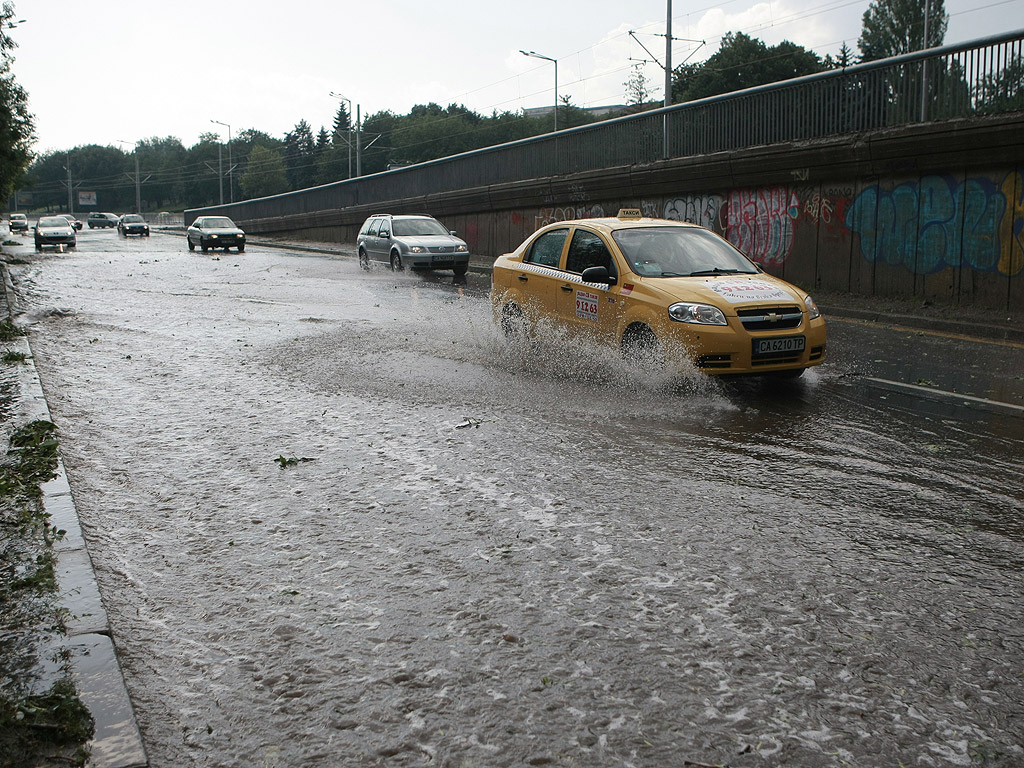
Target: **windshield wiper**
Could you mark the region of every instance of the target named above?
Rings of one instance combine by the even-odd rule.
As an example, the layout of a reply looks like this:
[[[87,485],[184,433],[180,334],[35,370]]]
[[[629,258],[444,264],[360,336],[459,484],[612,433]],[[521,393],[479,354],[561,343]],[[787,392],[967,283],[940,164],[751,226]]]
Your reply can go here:
[[[695,271],[690,273],[689,276],[708,276],[730,274],[754,274],[749,272],[745,272],[738,269],[726,269],[717,267],[713,269]]]

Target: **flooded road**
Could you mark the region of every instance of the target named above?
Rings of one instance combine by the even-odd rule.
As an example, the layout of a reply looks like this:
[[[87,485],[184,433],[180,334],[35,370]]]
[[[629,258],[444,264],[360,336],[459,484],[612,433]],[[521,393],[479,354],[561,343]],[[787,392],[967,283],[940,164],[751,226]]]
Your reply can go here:
[[[856,343],[832,344],[827,365],[786,386],[646,379],[622,366],[615,354],[558,339],[515,348],[498,335],[481,291],[382,272],[361,273],[355,263],[250,246],[244,254],[190,255],[181,236],[127,241],[100,231],[80,233],[78,251],[11,268],[32,326],[31,340],[128,685],[152,766],[661,766],[693,764],[741,766],[1015,766],[1024,763],[1024,445],[1020,421],[986,413],[936,414],[892,404],[863,383]]]

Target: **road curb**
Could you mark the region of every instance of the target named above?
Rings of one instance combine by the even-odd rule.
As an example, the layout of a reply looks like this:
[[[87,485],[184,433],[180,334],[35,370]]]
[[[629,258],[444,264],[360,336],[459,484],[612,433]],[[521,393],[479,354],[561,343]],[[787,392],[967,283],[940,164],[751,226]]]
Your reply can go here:
[[[95,720],[95,734],[88,746],[91,752],[89,764],[92,768],[146,768],[148,762],[134,712],[112,640],[107,615],[102,603],[93,565],[83,536],[77,509],[60,454],[55,477],[41,486],[44,508],[55,528],[66,531],[64,537],[54,545],[59,601],[68,614],[65,645],[71,653],[71,670],[80,698]],[[30,422],[36,420],[53,421],[33,359],[29,341],[26,335],[12,344],[27,356],[19,367],[20,417]],[[17,296],[6,264],[0,262],[7,319],[14,320]]]

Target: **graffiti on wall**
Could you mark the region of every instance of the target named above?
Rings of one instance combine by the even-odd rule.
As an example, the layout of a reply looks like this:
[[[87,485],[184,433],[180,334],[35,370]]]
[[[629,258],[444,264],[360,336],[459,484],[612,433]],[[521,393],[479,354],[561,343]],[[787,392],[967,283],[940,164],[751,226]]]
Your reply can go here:
[[[697,224],[718,231],[722,231],[723,227],[719,217],[724,205],[724,199],[721,195],[713,194],[706,195],[693,195],[671,199],[665,202],[663,218]]]
[[[869,261],[904,267],[921,274],[931,274],[947,268],[964,265],[978,271],[1012,275],[1021,272],[1021,233],[1022,221],[1019,174],[1014,173],[1000,184],[984,177],[967,178],[962,181],[950,176],[928,176],[887,189],[875,184],[862,190],[847,213],[846,224],[850,231],[859,235],[861,255]]]
[[[796,194],[786,186],[756,189],[736,190],[729,193],[728,202],[726,234],[729,240],[752,259],[764,265],[778,265],[784,263],[792,250],[795,232],[795,223],[801,212],[800,202]]]
[[[605,216],[603,207],[599,204],[592,205],[570,206],[544,208],[540,209],[538,214],[535,218],[535,228],[539,228],[548,224],[575,219],[596,218]]]

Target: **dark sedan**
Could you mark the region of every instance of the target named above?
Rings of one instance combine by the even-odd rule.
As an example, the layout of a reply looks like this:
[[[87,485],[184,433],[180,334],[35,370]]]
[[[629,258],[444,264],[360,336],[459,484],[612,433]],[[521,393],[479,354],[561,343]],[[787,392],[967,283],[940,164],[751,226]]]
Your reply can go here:
[[[134,235],[146,237],[150,237],[150,229],[148,224],[142,216],[138,214],[126,214],[118,221],[118,230],[121,235],[125,236]]]

